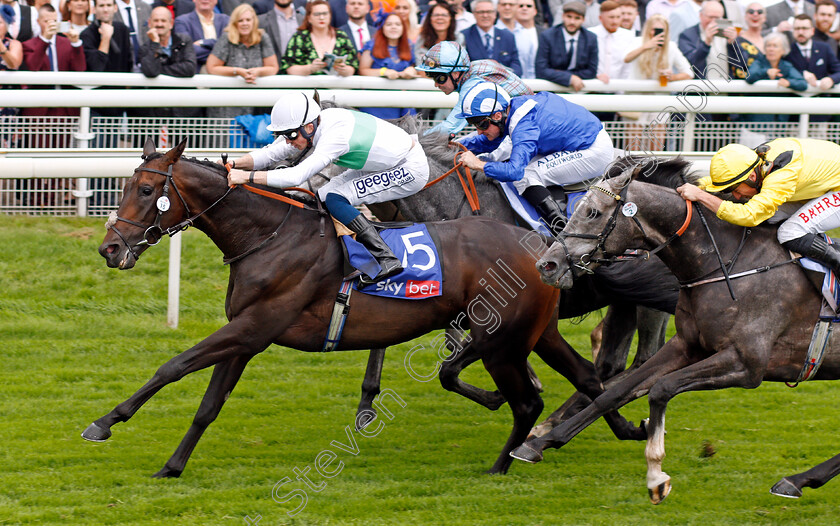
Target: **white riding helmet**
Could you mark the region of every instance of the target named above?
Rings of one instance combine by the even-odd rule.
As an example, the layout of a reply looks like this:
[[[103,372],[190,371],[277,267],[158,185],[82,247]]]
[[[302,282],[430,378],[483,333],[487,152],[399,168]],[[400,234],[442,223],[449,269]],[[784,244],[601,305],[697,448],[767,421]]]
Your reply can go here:
[[[271,113],[271,121],[266,130],[273,132],[280,132],[296,130],[311,122],[315,121],[319,116],[321,109],[319,105],[312,96],[300,91],[290,91],[282,95],[273,106]]]

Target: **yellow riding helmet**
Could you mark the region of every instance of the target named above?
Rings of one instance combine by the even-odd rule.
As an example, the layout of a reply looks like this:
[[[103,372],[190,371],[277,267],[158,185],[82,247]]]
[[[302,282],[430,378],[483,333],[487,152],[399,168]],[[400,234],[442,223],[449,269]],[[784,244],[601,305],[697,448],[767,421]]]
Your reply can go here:
[[[712,184],[706,187],[707,192],[723,192],[730,191],[739,184],[747,180],[752,172],[761,162],[759,155],[752,149],[740,144],[729,144],[720,149],[711,159],[710,173]]]

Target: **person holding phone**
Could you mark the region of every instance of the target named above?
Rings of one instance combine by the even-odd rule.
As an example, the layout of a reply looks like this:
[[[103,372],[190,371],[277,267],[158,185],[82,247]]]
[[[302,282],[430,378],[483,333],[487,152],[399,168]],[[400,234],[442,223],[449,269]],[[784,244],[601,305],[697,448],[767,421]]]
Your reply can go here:
[[[645,21],[641,38],[637,37],[630,47],[631,51],[624,58],[625,62],[630,64],[629,79],[660,79],[660,84],[674,81],[690,79],[694,77],[690,64],[677,47],[670,41],[668,21],[661,15],[655,15]],[[635,123],[635,126],[630,125],[630,133],[633,138],[632,143],[624,147],[628,149],[648,151],[663,150],[665,145],[665,126],[671,114],[658,112],[623,112],[621,116],[623,121]],[[643,134],[641,131],[647,126]]]
[[[285,54],[280,61],[280,70],[288,74],[305,76],[312,75],[336,74],[340,76],[349,76],[354,74],[358,68],[358,58],[354,44],[346,34],[332,26],[330,21],[331,13],[330,4],[325,0],[315,0],[306,4],[306,11],[303,23],[289,41]],[[328,64],[329,55],[347,57],[340,61],[333,59],[332,64]]]
[[[116,12],[115,0],[95,0],[94,7],[94,21],[83,30],[80,36],[83,43],[87,67],[87,71],[110,72],[132,72],[134,65],[134,60],[130,37],[130,31],[126,25],[113,19]]]
[[[736,47],[737,30],[731,23],[723,22],[724,6],[717,0],[706,0],[701,5],[699,16],[699,23],[687,29],[680,34],[678,42],[679,49],[698,73],[698,77],[713,80],[729,80],[729,66],[730,62],[739,60],[740,55]]]

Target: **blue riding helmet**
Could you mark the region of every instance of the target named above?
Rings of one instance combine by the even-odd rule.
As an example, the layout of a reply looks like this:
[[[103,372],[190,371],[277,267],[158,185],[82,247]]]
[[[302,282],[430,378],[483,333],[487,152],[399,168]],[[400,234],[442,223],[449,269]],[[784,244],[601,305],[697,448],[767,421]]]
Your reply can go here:
[[[476,117],[486,117],[491,116],[496,112],[505,111],[509,105],[510,101],[510,95],[496,84],[491,82],[481,82],[470,88],[462,100],[461,112],[455,118],[471,120]]]
[[[470,64],[470,59],[466,49],[456,42],[452,41],[443,41],[434,45],[425,55],[420,65],[416,66],[416,69],[428,73],[442,73],[447,74],[456,71],[468,71]]]

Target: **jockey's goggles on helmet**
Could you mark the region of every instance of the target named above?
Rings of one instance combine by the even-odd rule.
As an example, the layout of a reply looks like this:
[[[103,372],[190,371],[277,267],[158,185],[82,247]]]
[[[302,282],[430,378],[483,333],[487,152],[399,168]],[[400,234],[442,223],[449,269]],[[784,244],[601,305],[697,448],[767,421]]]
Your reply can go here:
[[[478,130],[483,131],[489,128],[490,124],[496,123],[488,116],[478,116],[476,117],[471,117],[466,119],[468,123],[474,126]]]
[[[295,129],[276,132],[272,132],[275,139],[282,137],[292,141],[298,138],[301,134],[301,128],[297,128]]]
[[[437,84],[441,85],[445,84],[450,77],[450,73],[436,73],[431,76],[431,77],[434,81]]]

